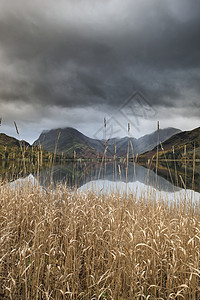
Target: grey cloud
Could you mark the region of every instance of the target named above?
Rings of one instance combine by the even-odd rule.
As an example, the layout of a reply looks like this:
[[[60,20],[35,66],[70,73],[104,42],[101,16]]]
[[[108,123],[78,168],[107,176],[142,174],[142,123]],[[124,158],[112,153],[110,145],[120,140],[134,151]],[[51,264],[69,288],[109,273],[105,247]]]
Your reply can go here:
[[[168,107],[190,107],[190,99],[184,96],[187,90],[192,91],[193,103],[197,105],[199,98],[200,56],[200,41],[199,37],[200,19],[200,2],[193,0],[189,1],[183,0],[168,0],[164,1],[150,0],[121,1],[117,0],[103,1],[52,1],[40,1],[36,0],[30,2],[19,0],[18,5],[12,5],[5,1],[0,3],[0,101],[7,103],[24,103],[34,107],[56,106],[66,108],[90,106],[98,107],[102,105],[108,110],[116,109],[134,91],[141,90],[152,104],[150,105]]]

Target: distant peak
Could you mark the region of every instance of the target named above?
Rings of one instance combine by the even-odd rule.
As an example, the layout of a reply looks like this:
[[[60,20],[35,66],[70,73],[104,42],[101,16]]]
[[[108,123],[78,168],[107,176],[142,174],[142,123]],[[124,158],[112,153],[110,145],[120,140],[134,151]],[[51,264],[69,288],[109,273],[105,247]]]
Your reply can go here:
[[[51,130],[44,130],[43,129],[42,134],[45,134],[49,132]]]

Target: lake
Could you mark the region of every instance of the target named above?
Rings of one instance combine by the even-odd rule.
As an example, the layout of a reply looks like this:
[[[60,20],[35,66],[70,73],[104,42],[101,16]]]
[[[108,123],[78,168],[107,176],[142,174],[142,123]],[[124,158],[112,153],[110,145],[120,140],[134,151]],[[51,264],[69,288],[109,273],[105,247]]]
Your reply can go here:
[[[76,188],[84,193],[90,190],[99,193],[112,192],[129,193],[133,193],[139,196],[155,193],[157,197],[166,197],[170,199],[181,198],[198,198],[200,190],[200,182],[199,178],[200,170],[200,166],[197,164],[194,171],[192,164],[187,165],[171,162],[159,164],[156,177],[155,166],[146,167],[136,163],[129,161],[128,168],[126,161],[110,161],[105,163],[90,161],[78,161],[74,162],[70,161],[63,161],[55,164],[49,167],[49,163],[44,163],[40,166],[32,163],[26,163],[26,170],[21,162],[11,161],[0,161],[0,175],[2,179],[14,182],[18,179],[22,182],[23,177],[33,181],[34,180],[43,187],[47,188],[52,183],[54,187],[60,183],[66,184],[72,188]]]

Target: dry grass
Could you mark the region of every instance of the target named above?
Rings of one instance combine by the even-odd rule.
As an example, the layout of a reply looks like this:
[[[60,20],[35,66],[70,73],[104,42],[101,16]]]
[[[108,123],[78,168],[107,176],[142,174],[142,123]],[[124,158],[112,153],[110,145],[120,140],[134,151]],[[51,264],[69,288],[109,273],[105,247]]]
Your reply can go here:
[[[199,208],[185,203],[172,204],[162,201],[157,202],[141,198],[137,202],[131,194],[128,198],[116,194],[104,195],[73,193],[64,186],[60,186],[54,191],[50,189],[46,192],[28,183],[14,190],[7,186],[0,186],[0,238],[0,299],[128,299],[200,299],[200,219]]]

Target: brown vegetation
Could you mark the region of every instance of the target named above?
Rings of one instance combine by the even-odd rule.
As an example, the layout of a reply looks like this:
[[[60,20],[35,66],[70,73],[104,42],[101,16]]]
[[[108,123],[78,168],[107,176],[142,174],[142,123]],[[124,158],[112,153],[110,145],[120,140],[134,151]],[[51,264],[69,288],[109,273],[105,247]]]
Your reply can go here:
[[[70,190],[65,186],[59,186],[54,190],[50,188],[46,191],[29,182],[14,189],[8,185],[0,185],[0,228],[1,232],[0,247],[0,299],[124,299],[200,299],[200,207],[184,201],[177,203],[170,203],[165,200],[155,200],[152,193],[146,200],[141,196],[137,202],[133,195],[125,195],[115,194],[105,195],[90,193],[85,194]]]

